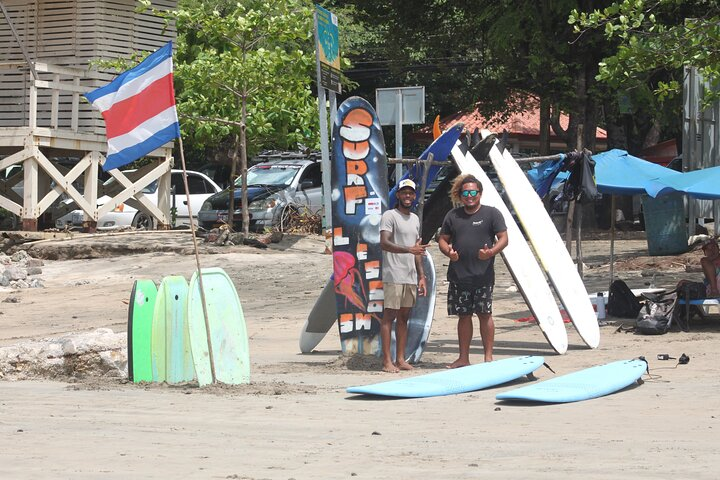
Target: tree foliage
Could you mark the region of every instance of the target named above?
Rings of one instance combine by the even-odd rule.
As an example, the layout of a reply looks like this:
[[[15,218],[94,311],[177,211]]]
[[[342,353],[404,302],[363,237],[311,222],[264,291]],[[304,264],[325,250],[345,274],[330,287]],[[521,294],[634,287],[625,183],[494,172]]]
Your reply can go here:
[[[600,64],[598,79],[616,88],[635,88],[648,83],[654,86],[653,93],[661,101],[682,92],[683,67],[696,67],[716,91],[720,81],[720,4],[713,0],[656,0],[652,1],[634,0],[624,0],[613,4],[604,9],[587,12],[574,11],[568,20],[582,36],[590,29],[601,30],[608,39],[619,43],[617,51],[603,60]]]
[[[196,144],[216,143],[232,135],[241,124],[246,124],[250,155],[259,148],[295,149],[300,144],[315,146],[317,142],[317,109],[311,86],[314,75],[314,54],[311,4],[303,0],[244,0],[240,1],[214,0],[208,1],[184,0],[174,14],[178,32],[178,53],[176,69],[178,109]],[[246,119],[242,118],[242,100],[246,101]]]

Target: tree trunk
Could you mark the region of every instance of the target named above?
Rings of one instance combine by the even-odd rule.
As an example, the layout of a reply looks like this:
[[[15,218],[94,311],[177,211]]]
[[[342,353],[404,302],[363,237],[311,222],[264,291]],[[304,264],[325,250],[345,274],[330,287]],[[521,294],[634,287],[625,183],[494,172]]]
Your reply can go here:
[[[241,160],[242,192],[241,202],[243,233],[246,237],[249,235],[249,220],[247,182],[247,147],[246,130],[247,108],[247,96],[244,94],[242,98],[242,118],[240,130]]]
[[[239,137],[236,133],[234,144],[230,176],[228,222],[231,230],[234,231],[234,218],[235,204],[234,200],[235,182],[237,172],[238,152],[240,145]]]
[[[550,134],[549,130],[550,126],[550,103],[544,96],[540,101],[540,118],[539,147],[538,152],[540,156],[545,156],[550,154]]]

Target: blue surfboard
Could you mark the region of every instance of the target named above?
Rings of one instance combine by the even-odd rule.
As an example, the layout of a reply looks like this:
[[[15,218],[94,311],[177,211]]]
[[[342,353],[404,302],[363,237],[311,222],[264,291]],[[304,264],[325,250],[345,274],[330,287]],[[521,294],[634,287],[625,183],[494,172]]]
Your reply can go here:
[[[423,267],[426,279],[426,295],[416,297],[416,302],[411,311],[408,320],[407,338],[404,359],[409,363],[415,363],[419,362],[428,340],[433,320],[436,300],[436,272],[432,257],[429,253],[423,256]],[[393,327],[391,341],[391,356],[395,361],[397,352],[395,334],[397,330]]]
[[[516,400],[552,403],[565,403],[586,400],[603,396],[619,391],[637,381],[647,370],[647,364],[644,360],[635,359],[615,362],[586,369],[562,376],[498,394],[495,399],[502,400]]]
[[[363,386],[350,387],[345,391],[353,393],[405,398],[418,398],[449,395],[479,390],[508,382],[533,372],[543,364],[544,358],[540,356],[525,356],[505,359],[422,375]]]
[[[417,158],[420,160],[426,160],[431,153],[434,161],[443,161],[447,160],[451,153],[464,128],[463,123],[458,123],[444,132],[441,136],[434,140],[432,144]],[[423,168],[419,162],[410,166],[401,179],[412,179],[417,185],[419,195],[421,187],[423,174]],[[442,167],[437,165],[431,165],[428,171],[426,188],[433,181],[440,171]],[[389,208],[394,208],[397,202],[396,191],[397,193],[397,184],[390,191],[388,200]],[[417,197],[416,202],[420,199]]]

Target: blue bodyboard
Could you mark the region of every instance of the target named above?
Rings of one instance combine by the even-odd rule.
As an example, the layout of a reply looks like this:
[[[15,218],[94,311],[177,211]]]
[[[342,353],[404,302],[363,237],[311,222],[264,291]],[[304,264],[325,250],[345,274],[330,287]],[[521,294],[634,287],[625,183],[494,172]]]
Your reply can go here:
[[[531,373],[543,364],[544,358],[539,356],[516,357],[479,364],[396,380],[363,386],[350,387],[345,391],[353,393],[406,398],[417,398],[450,395],[483,389],[505,383]]]
[[[620,390],[630,385],[639,379],[647,369],[647,363],[643,360],[634,359],[619,361],[586,369],[495,395],[497,400],[516,400],[552,403],[565,403],[586,400],[603,396]]]

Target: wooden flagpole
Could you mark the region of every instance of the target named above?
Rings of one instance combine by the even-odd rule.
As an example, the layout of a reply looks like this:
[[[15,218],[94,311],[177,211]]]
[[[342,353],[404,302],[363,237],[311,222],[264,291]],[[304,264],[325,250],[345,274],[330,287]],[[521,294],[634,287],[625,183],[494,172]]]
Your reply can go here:
[[[195,226],[193,220],[193,214],[189,194],[189,190],[183,144],[181,135],[179,138],[180,155],[182,165],[183,179],[190,222],[191,234],[193,242],[194,251],[197,267],[198,281],[206,331],[211,374],[213,385],[217,382],[214,363],[214,357],[211,337],[211,333],[205,295],[202,278],[198,247],[197,243]]]

